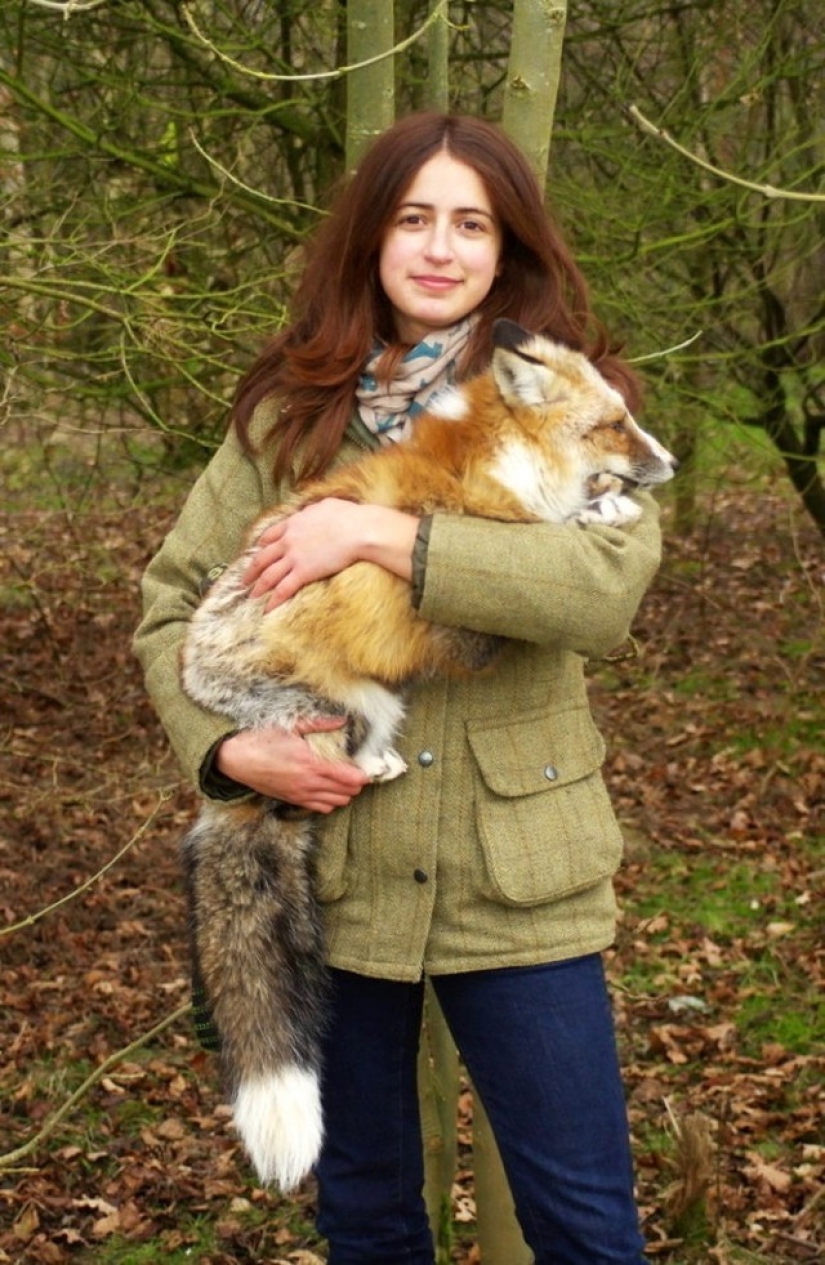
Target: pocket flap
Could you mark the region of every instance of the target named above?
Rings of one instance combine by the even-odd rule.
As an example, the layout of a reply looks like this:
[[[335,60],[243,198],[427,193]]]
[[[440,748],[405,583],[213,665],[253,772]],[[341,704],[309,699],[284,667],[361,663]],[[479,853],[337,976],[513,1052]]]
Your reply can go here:
[[[468,722],[468,739],[485,784],[495,794],[510,798],[528,795],[567,785],[591,774],[600,768],[604,760],[605,744],[587,708],[580,707],[562,712],[547,712],[479,724]]]

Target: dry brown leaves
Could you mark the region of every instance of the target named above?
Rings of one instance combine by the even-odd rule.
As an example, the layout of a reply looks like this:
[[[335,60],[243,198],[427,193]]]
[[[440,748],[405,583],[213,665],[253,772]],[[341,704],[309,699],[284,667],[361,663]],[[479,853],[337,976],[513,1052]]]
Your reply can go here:
[[[749,493],[718,501],[700,537],[670,546],[668,562],[636,621],[643,658],[593,673],[593,697],[611,752],[606,774],[631,845],[619,886],[625,920],[610,963],[651,1256],[676,1262],[699,1259],[732,1265],[740,1249],[765,1262],[823,1260],[822,1049],[792,1050],[778,1037],[753,1052],[741,1027],[742,990],[766,988],[747,968],[771,956],[777,1010],[794,1006],[783,992],[800,968],[821,983],[824,949],[812,915],[825,880],[825,863],[814,864],[810,839],[822,837],[825,755],[821,744],[779,740],[823,712],[822,544],[779,497]],[[91,1070],[185,1001],[189,983],[176,843],[193,810],[148,703],[128,643],[138,614],[137,579],[169,516],[134,508],[72,516],[23,510],[3,517],[0,713],[3,719],[0,779],[0,920],[9,925],[60,899],[95,873],[155,814],[151,827],[98,883],[41,921],[0,941],[0,1150],[22,1145]],[[95,1246],[115,1236],[168,1253],[198,1242],[188,1228],[195,1213],[215,1222],[215,1250],[191,1258],[218,1265],[260,1260],[316,1265],[311,1190],[288,1204],[250,1185],[216,1089],[213,1067],[180,1024],[98,1082],[47,1144],[1,1176],[0,1261],[62,1263],[95,1261]],[[654,849],[703,866],[723,895],[730,862],[772,866],[770,894],[751,930],[733,937],[660,908],[643,909]],[[697,1201],[711,1223],[706,1257],[691,1257],[673,1225]],[[454,1190],[458,1223],[472,1224],[472,1162],[464,1132],[463,1167]],[[632,982],[641,962],[662,985],[636,993]],[[470,1233],[454,1256],[465,1265],[479,1258]]]

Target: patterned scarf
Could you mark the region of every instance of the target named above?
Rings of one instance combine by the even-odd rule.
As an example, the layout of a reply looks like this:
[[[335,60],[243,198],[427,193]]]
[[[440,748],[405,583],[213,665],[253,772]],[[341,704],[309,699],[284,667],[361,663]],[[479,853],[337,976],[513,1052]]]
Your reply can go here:
[[[448,329],[435,332],[408,351],[401,360],[391,381],[379,382],[374,371],[386,349],[381,343],[375,347],[367,361],[356,391],[357,412],[367,428],[384,442],[396,442],[406,437],[415,419],[439,393],[452,385],[455,378],[456,362],[467,345],[477,318],[470,316]]]

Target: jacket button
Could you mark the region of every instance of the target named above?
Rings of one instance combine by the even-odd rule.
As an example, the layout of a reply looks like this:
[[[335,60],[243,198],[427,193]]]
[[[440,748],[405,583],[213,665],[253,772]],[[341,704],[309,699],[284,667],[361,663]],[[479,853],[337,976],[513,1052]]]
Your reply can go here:
[[[422,750],[418,756],[418,763],[423,768],[428,768],[432,766],[434,762],[434,754],[428,750]]]
[[[548,781],[556,781],[559,775],[557,768],[549,763],[543,770],[544,776]]]
[[[416,882],[420,884],[425,884],[428,880],[428,876],[427,872],[420,868],[416,868],[413,873],[413,876]]]

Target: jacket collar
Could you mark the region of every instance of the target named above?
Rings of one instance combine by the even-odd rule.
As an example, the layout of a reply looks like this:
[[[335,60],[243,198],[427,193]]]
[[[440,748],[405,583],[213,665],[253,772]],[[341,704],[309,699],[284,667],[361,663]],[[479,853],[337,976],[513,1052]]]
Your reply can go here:
[[[370,450],[376,450],[382,447],[377,435],[370,431],[356,412],[349,422],[344,436],[358,446]]]

